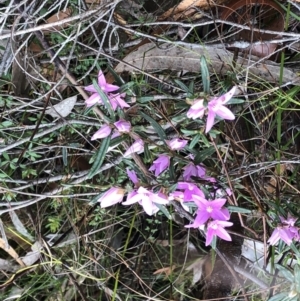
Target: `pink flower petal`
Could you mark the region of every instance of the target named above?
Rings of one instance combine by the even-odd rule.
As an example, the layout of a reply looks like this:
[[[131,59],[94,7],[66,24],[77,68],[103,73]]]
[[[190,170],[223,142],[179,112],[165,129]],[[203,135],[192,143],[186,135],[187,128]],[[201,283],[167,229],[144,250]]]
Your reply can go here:
[[[234,120],[235,118],[234,114],[227,108],[224,106],[220,106],[215,112],[217,115],[224,119],[230,120]]]
[[[127,168],[126,171],[128,176],[133,183],[136,184],[139,182],[136,174],[134,171],[129,170],[129,168]]]
[[[234,87],[229,91],[223,95],[219,97],[219,100],[223,103],[221,104],[226,104],[234,95],[236,90],[236,86],[232,86]]]
[[[94,86],[93,85],[89,85],[89,86],[84,87],[84,91],[85,90],[89,92],[97,93],[97,92]]]
[[[124,189],[123,189],[116,187],[112,187],[102,195],[98,202],[100,202],[101,206],[101,208],[105,208],[116,204],[122,201],[124,196]]]
[[[213,111],[209,111],[208,114],[207,120],[205,133],[208,133],[211,129],[213,127],[214,121],[216,115]]]
[[[129,148],[125,153],[123,156],[123,157],[127,157],[134,153],[141,151],[145,150],[144,149],[144,142],[140,139],[139,139],[135,141]]]
[[[100,139],[107,137],[110,135],[112,129],[107,125],[102,126],[92,137],[91,140]]]
[[[85,105],[86,103],[87,107],[90,107],[96,104],[97,103],[101,103],[102,101],[99,95],[100,94],[95,93],[93,94],[86,100],[85,101]]]

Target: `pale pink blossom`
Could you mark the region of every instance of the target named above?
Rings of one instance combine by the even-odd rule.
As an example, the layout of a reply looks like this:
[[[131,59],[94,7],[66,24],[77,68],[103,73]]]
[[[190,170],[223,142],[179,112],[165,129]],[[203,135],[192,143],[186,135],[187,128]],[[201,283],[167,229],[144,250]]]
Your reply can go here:
[[[201,226],[205,223],[211,218],[215,220],[229,220],[230,216],[229,212],[227,208],[223,208],[226,202],[226,199],[218,199],[211,201],[209,201],[202,197],[195,195],[194,194],[193,199],[193,200],[198,207],[196,218],[192,224],[186,226],[184,227],[191,228],[197,228]]]
[[[298,240],[299,238],[299,230],[298,228],[294,226],[296,221],[297,221],[297,218],[293,217],[289,214],[288,213],[288,217],[286,220],[285,218],[280,216],[279,219],[280,217],[281,224],[276,227],[268,241],[271,245],[275,245],[280,239],[284,241],[287,245],[291,244],[293,239]]]
[[[124,196],[125,190],[117,187],[112,187],[102,195],[98,201],[100,204],[102,208],[108,207],[116,204],[122,202]]]
[[[212,127],[213,126],[215,117],[218,116],[222,118],[223,119],[232,120],[236,119],[234,115],[229,109],[224,106],[233,96],[235,92],[236,88],[236,86],[234,86],[230,91],[219,97],[214,97],[208,104],[208,114],[206,126],[206,131],[204,132],[208,133]]]
[[[126,169],[127,174],[130,179],[135,185],[138,184],[139,181],[138,180],[136,173],[133,171],[129,170],[129,168]]]
[[[279,226],[275,228],[271,236],[268,241],[270,244],[271,245],[275,245],[280,239],[284,241],[287,245],[289,245],[291,244],[294,237],[294,233],[286,226]]]
[[[177,189],[179,190],[183,190],[183,201],[187,202],[192,201],[193,201],[193,196],[195,195],[205,198],[205,196],[203,192],[193,183],[183,182],[178,182],[177,185]]]
[[[98,131],[94,133],[94,134],[91,138],[91,140],[100,139],[105,138],[109,136],[112,130],[108,125],[103,125]]]
[[[160,209],[154,204],[161,204],[165,205],[169,203],[169,201],[158,194],[156,194],[150,191],[143,187],[139,187],[139,189],[128,194],[126,201],[121,204],[126,205],[131,205],[135,203],[139,203],[143,208],[146,213],[151,216],[152,215],[156,213]]]
[[[183,149],[186,145],[188,141],[183,139],[175,138],[171,140],[166,140],[167,145],[168,145],[171,150],[179,150]]]
[[[110,84],[107,83],[104,75],[102,71],[100,70],[98,74],[98,84],[100,88],[103,92],[107,94],[107,93],[115,91],[119,89],[119,86],[114,85]],[[93,85],[90,85],[84,88],[85,90],[93,93],[85,102],[88,108],[89,107],[90,107],[97,103],[103,103],[101,98],[97,91]]]
[[[199,165],[195,165],[195,164],[191,162],[183,168],[184,172],[183,173],[183,177],[184,181],[190,181],[192,176],[202,178],[205,176],[206,172],[205,168]]]
[[[145,150],[144,149],[144,144],[143,140],[139,139],[135,141],[128,149],[123,156],[125,157],[129,157],[131,154]]]
[[[130,105],[126,103],[124,99],[123,99],[126,95],[126,93],[116,94],[109,93],[108,96],[110,103],[114,111],[119,107],[122,109],[125,108],[130,107]]]
[[[154,171],[156,177],[158,176],[169,167],[170,163],[170,157],[166,155],[160,155],[153,163],[153,164],[149,169],[149,171]]]
[[[118,131],[122,133],[129,133],[131,129],[131,123],[127,121],[123,120],[120,120],[114,123],[114,124]]]
[[[206,237],[206,246],[210,245],[215,235],[216,236],[217,236],[224,240],[229,241],[231,241],[232,240],[230,236],[226,230],[223,228],[228,227],[230,227],[234,224],[231,222],[225,221],[213,220],[208,223]]]
[[[199,118],[202,119],[204,115],[206,108],[204,105],[204,100],[202,99],[198,99],[200,100],[195,100],[195,102],[188,111],[187,113],[187,117],[193,119]]]

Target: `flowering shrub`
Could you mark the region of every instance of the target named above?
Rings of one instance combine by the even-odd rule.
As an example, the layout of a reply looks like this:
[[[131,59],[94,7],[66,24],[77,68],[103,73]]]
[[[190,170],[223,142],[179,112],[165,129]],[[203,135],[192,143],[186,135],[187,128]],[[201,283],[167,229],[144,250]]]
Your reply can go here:
[[[232,191],[228,188],[224,190],[216,185],[217,179],[208,175],[205,166],[195,164],[193,154],[189,153],[186,157],[184,165],[180,171],[180,176],[175,188],[167,187],[159,190],[155,184],[156,190],[151,189],[139,180],[137,174],[133,171],[127,168],[127,175],[131,180],[133,184],[132,190],[127,192],[121,187],[112,187],[101,196],[99,200],[102,208],[121,203],[126,206],[138,203],[148,215],[156,214],[162,206],[166,206],[172,201],[177,201],[181,203],[183,209],[191,213],[196,209],[194,222],[184,227],[189,228],[200,228],[206,230],[206,245],[210,245],[215,237],[230,241],[232,240],[225,228],[234,225],[229,220],[231,215],[225,206],[227,200],[225,197],[231,195]],[[224,120],[232,120],[236,117],[225,105],[229,103],[236,91],[235,85],[230,91],[218,97],[214,97],[207,102],[205,99],[196,99],[186,114],[188,118],[201,119],[207,115],[205,133],[211,130],[217,117]],[[105,101],[103,97],[107,97],[113,109],[130,107],[124,100],[125,94],[116,92],[120,87],[107,83],[102,70],[98,76],[98,85],[97,89],[92,85],[86,87],[85,89],[93,94],[86,101],[87,108],[96,104],[104,105]],[[123,134],[131,135],[135,140],[122,156],[128,158],[135,153],[143,152],[145,147],[144,142],[134,131],[134,129],[129,121],[121,119],[113,124],[105,124],[92,136],[91,140],[106,138],[112,134],[112,139]],[[149,172],[153,172],[156,180],[163,179],[170,166],[170,160],[175,152],[189,152],[188,140],[177,137],[170,140],[165,140],[166,146],[149,168]],[[286,220],[280,216],[282,224],[275,229],[269,240],[270,244],[275,245],[280,238],[289,245],[293,239],[299,239],[298,228],[294,226],[296,219],[290,217]],[[196,178],[201,179],[205,183],[201,185],[194,182]]]

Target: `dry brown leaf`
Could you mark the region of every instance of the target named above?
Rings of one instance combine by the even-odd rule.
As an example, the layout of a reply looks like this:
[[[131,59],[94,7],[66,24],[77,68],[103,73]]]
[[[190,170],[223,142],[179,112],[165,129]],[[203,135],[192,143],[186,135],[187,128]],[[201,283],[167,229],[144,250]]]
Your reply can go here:
[[[224,0],[213,1],[211,0],[183,0],[177,5],[173,7],[167,11],[162,15],[159,18],[159,20],[164,20],[170,17],[174,20],[183,19],[181,18],[186,17],[195,12],[195,8],[194,10],[193,7],[206,8],[208,7],[208,3],[213,7],[226,1]]]
[[[278,176],[283,176],[287,168],[285,164],[280,164],[280,171],[279,175],[276,176],[272,175],[269,177],[269,181],[264,185],[265,189],[270,193],[275,193],[276,191],[277,182]],[[279,183],[280,181],[281,183],[280,179],[279,177]]]
[[[280,80],[280,67],[278,64],[268,61],[261,63],[239,57],[234,68],[232,67],[233,53],[221,47],[204,46],[196,44],[172,45],[167,43],[162,44],[158,47],[153,43],[148,43],[140,47],[126,56],[123,61],[116,66],[115,71],[121,73],[125,71],[140,71],[161,70],[163,69],[181,71],[195,72],[199,73],[200,69],[200,59],[203,54],[208,62],[208,68],[211,73],[224,74],[234,71],[238,75],[246,75],[248,68],[250,78],[257,80],[263,80],[267,82],[278,83]],[[282,83],[292,82],[295,84],[300,84],[300,77],[290,69],[284,68]]]
[[[72,111],[77,100],[77,95],[70,97],[63,100],[57,104],[54,105],[48,109],[47,109],[45,113],[50,115],[55,118],[59,118],[68,116],[71,112]]]
[[[64,19],[71,17],[72,13],[72,10],[68,8],[64,11],[60,11],[57,13],[56,13],[50,17],[46,20],[46,23],[52,23],[63,20]],[[64,23],[60,26],[53,26],[53,28],[44,30],[45,32],[50,31],[54,31],[52,30],[58,31],[69,26],[70,26],[71,23],[65,22],[67,23]]]
[[[20,266],[24,267],[26,266],[22,260],[21,260],[19,256],[16,252],[11,246],[7,245],[5,241],[1,238],[0,239],[0,248],[1,248],[6,252],[19,263]]]
[[[167,267],[159,269],[154,272],[153,271],[153,275],[161,274],[165,274],[166,276],[170,276],[175,268],[177,266],[173,265],[172,267]]]

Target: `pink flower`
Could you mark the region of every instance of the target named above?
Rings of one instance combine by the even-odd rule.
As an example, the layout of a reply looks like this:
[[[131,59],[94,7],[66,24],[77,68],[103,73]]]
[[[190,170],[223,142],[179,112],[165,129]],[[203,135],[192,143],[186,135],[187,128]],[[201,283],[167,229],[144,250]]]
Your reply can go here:
[[[229,220],[230,216],[228,209],[224,208],[223,207],[226,202],[226,199],[217,199],[212,201],[208,201],[204,198],[199,196],[194,195],[193,200],[196,204],[198,206],[197,215],[194,221],[194,223],[186,226],[184,227],[191,228],[197,228],[201,226],[205,223],[211,218],[215,220]]]
[[[114,111],[119,107],[122,109],[128,107],[130,107],[130,105],[129,105],[125,102],[123,98],[124,98],[126,94],[124,93],[120,93],[122,94],[108,94],[108,97],[112,107]]]
[[[143,208],[146,213],[151,216],[152,215],[156,213],[159,209],[155,204],[168,204],[169,201],[161,196],[157,194],[155,194],[142,187],[141,187],[136,191],[134,191],[128,194],[127,199],[126,201],[121,204],[126,205],[130,205],[138,202]]]
[[[206,236],[206,246],[210,245],[215,235],[216,236],[217,236],[224,240],[229,241],[231,241],[232,240],[230,236],[226,230],[223,228],[228,227],[229,227],[233,225],[233,223],[231,222],[215,220],[208,222],[208,224]]]
[[[125,153],[123,156],[123,157],[127,157],[134,153],[139,152],[144,150],[144,144],[143,140],[139,139],[135,141],[129,148]]]
[[[191,162],[182,169],[184,170],[183,177],[184,181],[190,181],[192,176],[202,178],[205,176],[206,172],[205,168],[199,165],[195,165]]]
[[[235,118],[234,114],[227,108],[224,106],[233,96],[235,92],[236,88],[236,86],[234,86],[230,91],[223,95],[219,97],[214,97],[208,104],[208,114],[206,126],[206,131],[204,132],[208,133],[212,127],[213,126],[216,115],[224,119],[230,120],[234,120]]]
[[[171,140],[166,140],[167,145],[168,145],[171,150],[180,150],[185,147],[188,141],[186,140],[181,139],[177,138],[175,138]]]
[[[282,224],[293,227],[298,218],[296,218],[290,215],[290,213],[288,213],[288,216],[286,220],[284,217],[279,216],[280,219]]]
[[[288,227],[284,226],[280,226],[276,227],[268,241],[271,244],[269,245],[274,245],[281,239],[288,245],[290,245],[291,244],[294,237],[294,234]]]
[[[91,139],[91,140],[100,139],[104,138],[110,135],[112,129],[107,125],[102,126],[97,132],[94,133],[94,134]]]
[[[131,126],[130,122],[128,122],[124,120],[120,120],[114,123],[114,124],[118,131],[122,133],[126,133],[130,132],[131,128]]]
[[[170,164],[170,160],[169,156],[165,155],[160,155],[153,163],[153,164],[149,169],[149,171],[154,171],[156,177],[160,175],[162,172],[168,168]]]
[[[190,118],[194,119],[198,118],[202,119],[204,115],[206,108],[203,103],[205,101],[202,99],[198,100],[195,100],[195,102],[188,111],[187,113],[187,117]]]
[[[127,174],[130,179],[135,185],[138,184],[139,181],[138,180],[136,173],[133,171],[131,171],[127,168],[126,170]]]
[[[299,238],[299,232],[298,228],[294,226],[295,222],[296,222],[297,218],[293,217],[289,214],[288,213],[288,218],[286,219],[283,217],[279,217],[281,221],[281,225],[280,225],[276,227],[268,241],[271,245],[275,245],[281,238],[287,245],[291,245],[293,239],[298,240]]]
[[[117,187],[112,187],[102,195],[98,202],[100,202],[102,208],[108,207],[116,204],[122,201],[123,199],[125,190]]]
[[[195,195],[199,196],[203,198],[206,196],[204,194],[195,184],[186,182],[178,182],[177,187],[177,189],[182,190],[184,190],[183,195],[183,201],[187,202],[192,201],[193,201],[193,196]]]
[[[119,86],[113,85],[107,83],[104,75],[102,71],[100,70],[98,74],[98,84],[101,90],[105,93],[107,93],[115,91],[119,89]],[[102,99],[93,85],[90,85],[84,88],[85,90],[93,93],[85,102],[88,108],[89,107],[90,107],[97,103],[102,103]]]

